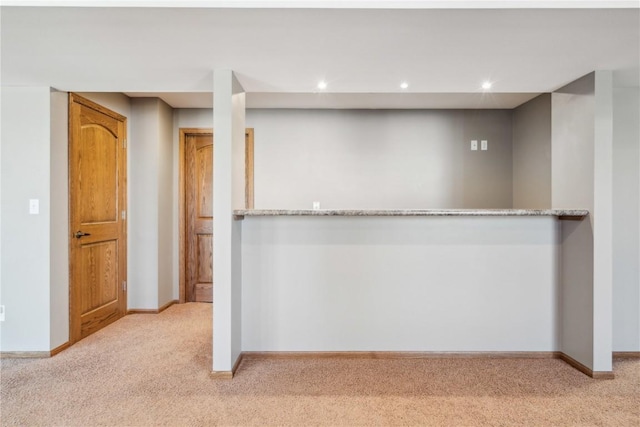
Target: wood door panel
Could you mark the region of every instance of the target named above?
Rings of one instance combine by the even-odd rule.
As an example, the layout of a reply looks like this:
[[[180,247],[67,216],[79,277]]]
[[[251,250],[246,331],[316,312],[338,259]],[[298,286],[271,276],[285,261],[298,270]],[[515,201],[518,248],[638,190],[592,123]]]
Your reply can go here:
[[[83,103],[80,110],[78,121],[80,126],[83,127],[87,125],[94,125],[106,128],[115,138],[121,133],[119,129],[119,124],[121,117],[118,115],[102,107],[94,105],[90,105],[84,100],[80,100],[81,97],[74,95],[76,99]]]
[[[78,338],[81,339],[86,337],[121,318],[122,316],[117,309],[117,301],[85,314],[81,318],[81,325]]]
[[[196,217],[204,219],[212,219],[213,214],[213,145],[211,141],[210,145],[201,147],[196,149],[196,159],[195,163],[196,173],[196,184],[195,188],[196,194]]]
[[[80,193],[79,197],[81,201],[79,222],[83,225],[98,222],[115,222],[117,218],[117,196],[118,174],[117,164],[118,150],[118,140],[111,132],[102,126],[90,125],[81,126],[80,140],[82,145],[78,160],[79,164],[78,188]],[[98,163],[102,166],[97,168]]]
[[[117,301],[118,295],[118,249],[116,240],[111,240],[98,243],[81,245],[78,257],[80,258],[80,275],[83,285],[80,295],[80,306],[81,314],[84,315],[107,304]]]
[[[187,238],[186,255],[187,261],[185,295],[187,301],[212,302],[213,276],[212,238],[213,218],[213,136],[209,134],[193,134],[186,137],[185,154],[185,181],[186,231]]]
[[[212,264],[213,256],[213,242],[211,234],[206,235],[202,234],[197,236],[197,272],[196,279],[198,283],[213,283],[213,278]]]
[[[212,293],[213,295],[213,287],[212,283],[200,283],[195,286],[194,298],[196,302],[213,302]]]
[[[197,301],[212,301],[213,284],[203,280],[209,280],[209,274],[213,275],[212,263],[206,259],[213,256],[204,248],[205,240],[212,240],[213,226],[213,199],[212,195],[213,179],[213,158],[215,154],[213,133],[213,129],[180,129],[179,190],[180,205],[179,210],[179,260],[180,302]],[[254,134],[253,129],[246,129],[245,138],[245,208],[253,208],[253,140]],[[198,262],[203,257],[207,262]]]
[[[126,199],[126,151],[124,141],[126,137],[126,118],[116,113],[75,94],[70,94],[69,101],[69,222],[71,235],[69,239],[70,285],[69,313],[70,319],[70,342],[73,343],[126,315],[126,292],[123,285],[126,280],[126,223],[125,219]],[[82,232],[81,236],[76,236],[76,232]]]

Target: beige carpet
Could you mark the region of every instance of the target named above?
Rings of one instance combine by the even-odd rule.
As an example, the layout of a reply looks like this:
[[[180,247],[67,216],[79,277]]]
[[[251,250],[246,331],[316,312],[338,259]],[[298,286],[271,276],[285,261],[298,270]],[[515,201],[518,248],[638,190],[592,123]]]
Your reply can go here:
[[[174,305],[159,315],[130,315],[50,359],[1,360],[1,425],[149,426],[154,425],[332,425],[505,426],[640,426],[640,360],[618,361],[614,365],[616,380],[592,380],[559,360],[399,359],[395,360],[337,359],[296,360],[245,360],[234,380],[214,380],[208,375],[211,368],[211,304]]]

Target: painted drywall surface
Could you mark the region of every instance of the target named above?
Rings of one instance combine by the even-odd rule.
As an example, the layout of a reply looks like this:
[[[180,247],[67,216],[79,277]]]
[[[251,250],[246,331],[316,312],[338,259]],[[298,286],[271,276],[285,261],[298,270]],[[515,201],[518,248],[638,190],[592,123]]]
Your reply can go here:
[[[322,208],[416,208],[511,207],[511,112],[503,110],[482,111],[458,110],[271,110],[251,109],[246,112],[246,125],[255,129],[255,187],[257,208],[311,208],[313,201],[320,201]],[[183,128],[212,128],[213,109],[176,109],[174,116],[174,168],[178,169],[178,129]],[[470,139],[489,139],[489,151],[469,151]],[[471,195],[471,187],[481,195],[476,198]],[[174,187],[174,198],[178,198],[177,183]],[[178,254],[176,245],[173,252],[177,263]],[[468,186],[465,197],[465,178]]]
[[[613,331],[613,351],[640,351],[640,173],[640,105],[640,88],[619,88],[614,90],[613,153]]]
[[[154,98],[133,98],[131,102],[131,133],[128,146],[128,154],[131,167],[128,179],[129,191],[129,199],[136,205],[128,210],[130,260],[128,276],[129,309],[158,309],[158,243],[159,239],[158,202],[159,184],[158,143],[159,137],[158,114],[158,100]]]
[[[512,110],[464,110],[464,136],[462,145],[464,154],[463,202],[463,208],[512,208]],[[452,167],[458,160],[445,158],[443,167]],[[478,151],[471,151],[469,147],[471,140],[478,140]],[[481,151],[481,140],[488,140],[488,150]]]
[[[233,137],[232,144],[232,208],[237,209],[245,208],[245,197],[246,181],[245,177],[246,137],[246,100],[244,91],[234,74],[233,79],[232,114]],[[232,221],[232,256],[231,260],[232,278],[232,318],[231,361],[235,363],[238,359],[242,351],[242,286],[243,282],[242,275],[242,227],[238,221]]]
[[[50,333],[50,348],[53,349],[67,342],[69,338],[69,235],[68,184],[68,94],[64,92],[52,91],[50,103],[51,108],[50,135],[51,152],[50,163],[50,192],[51,196],[50,219],[50,304],[51,310]]]
[[[178,129],[183,128],[213,128],[213,109],[174,109],[174,130],[177,136]]]
[[[0,324],[0,351],[47,351],[51,350],[50,323],[50,256],[50,216],[50,174],[51,162],[50,139],[50,122],[51,96],[49,87],[2,87],[1,94],[1,174],[1,225],[0,300],[6,311],[5,321]],[[39,215],[29,215],[29,199],[39,199]]]
[[[238,164],[243,162],[245,134],[245,100],[243,90],[231,70],[214,70],[214,108],[213,117],[215,131],[214,146],[214,212],[213,227],[215,231],[213,241],[214,288],[213,293],[214,306],[213,315],[213,371],[230,371],[241,353],[241,308],[240,291],[242,286],[241,255],[241,232],[240,225],[234,222],[232,213],[236,203],[244,199],[244,185],[239,185],[235,180],[244,178],[238,169]]]
[[[595,78],[593,72],[552,94],[552,208],[583,208],[593,212],[594,202],[594,154]],[[593,303],[593,215],[589,219],[578,222],[564,221],[562,229],[562,305],[563,321],[561,350],[588,367],[593,368],[594,357],[593,324],[594,320]]]
[[[247,127],[255,128],[255,208],[311,208],[314,201],[319,201],[322,208],[511,208],[511,112],[504,110],[475,111],[464,110],[248,110]],[[470,139],[489,139],[489,151],[470,151]]]
[[[600,70],[595,72],[594,147],[594,206],[593,211],[594,265],[594,280],[593,284],[594,316],[593,328],[594,340],[594,371],[612,371],[612,327],[613,261],[612,257],[613,249],[612,243],[613,221],[612,207],[613,147],[613,72]]]
[[[543,94],[513,110],[513,208],[532,209],[543,209],[551,207],[551,94]]]
[[[558,298],[557,261],[559,221],[549,218],[356,218],[253,217],[242,220],[243,290],[243,351],[558,351]]]
[[[157,143],[158,157],[158,201],[157,205],[158,215],[158,308],[177,298],[174,293],[178,286],[178,282],[174,280],[173,270],[178,268],[173,262],[173,252],[174,240],[178,240],[178,234],[173,231],[173,219],[174,205],[179,200],[173,198],[173,132],[173,109],[158,98],[157,102],[158,112],[158,139]]]

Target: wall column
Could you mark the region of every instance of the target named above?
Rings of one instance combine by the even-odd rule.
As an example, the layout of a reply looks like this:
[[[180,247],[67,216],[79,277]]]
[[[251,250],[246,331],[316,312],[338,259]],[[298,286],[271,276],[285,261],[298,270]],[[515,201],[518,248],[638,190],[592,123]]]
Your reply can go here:
[[[213,120],[214,126],[214,136],[213,241],[213,372],[230,376],[241,351],[241,224],[233,219],[233,210],[244,207],[245,93],[231,70],[215,70],[213,78],[214,104]]]
[[[612,75],[610,71],[596,71],[585,76],[552,93],[552,208],[587,208],[590,212],[589,218],[579,222],[563,221],[561,250],[562,288],[561,308],[562,316],[561,351],[585,367],[596,376],[606,376],[612,372],[612,119]]]

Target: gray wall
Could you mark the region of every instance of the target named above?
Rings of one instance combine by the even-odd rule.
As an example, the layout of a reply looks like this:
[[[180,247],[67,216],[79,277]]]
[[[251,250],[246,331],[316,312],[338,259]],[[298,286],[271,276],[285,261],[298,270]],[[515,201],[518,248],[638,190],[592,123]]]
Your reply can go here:
[[[551,207],[551,94],[543,94],[513,110],[513,208],[526,209],[543,209]]]
[[[67,342],[69,338],[69,224],[68,197],[68,94],[64,92],[51,91],[51,132],[50,185],[51,199],[50,222],[51,239],[50,243],[51,253],[50,269],[51,350]]]
[[[510,208],[512,203],[511,174],[511,112],[504,110],[248,110],[246,126],[255,128],[255,208],[311,208],[313,201],[319,201],[322,208]],[[469,151],[470,139],[488,139],[489,151]]]
[[[173,199],[173,142],[173,109],[161,100],[158,100],[158,180],[157,184],[158,190],[158,308],[171,301],[178,299],[178,281],[174,281],[174,269],[178,270],[178,265],[173,263],[173,242],[178,239],[178,234],[174,233],[173,226],[174,204],[177,204],[177,199]]]
[[[640,140],[640,89],[627,87],[614,89],[613,154],[613,330],[613,351],[640,351]]]
[[[255,207],[259,209],[274,208],[311,208],[314,201],[319,201],[323,208],[511,208],[512,190],[511,110],[273,110],[249,109],[246,115],[246,126],[255,129]],[[174,115],[174,168],[177,168],[177,132],[179,128],[195,127],[212,128],[211,109],[177,109]],[[489,140],[489,151],[473,151],[469,149],[471,139]],[[177,247],[173,253],[177,260]],[[173,196],[178,194],[176,185]]]
[[[593,212],[594,112],[594,75],[590,74],[552,94],[552,207],[557,208],[583,208]],[[562,310],[563,315],[562,344],[562,351],[587,366],[593,367],[593,244],[592,217],[588,221],[572,222],[563,222],[562,257],[562,283],[563,287]]]
[[[598,71],[587,75],[552,93],[552,208],[587,208],[590,212],[588,220],[576,222],[564,220],[562,239],[562,310],[563,316],[562,351],[595,371],[611,371],[612,367],[612,220],[612,118],[612,73]]]
[[[0,166],[1,187],[0,210],[0,233],[2,237],[0,245],[0,304],[5,306],[6,314],[5,321],[0,324],[0,351],[47,351],[51,350],[50,285],[50,202],[51,198],[50,175],[51,160],[50,143],[50,119],[51,99],[49,87],[33,87],[25,88],[1,87],[1,123]],[[29,215],[29,199],[39,199],[40,215]]]
[[[131,134],[128,153],[131,166],[129,180],[129,198],[131,202],[129,220],[129,242],[131,263],[129,270],[129,296],[130,308],[155,309],[174,299],[173,264],[173,255],[172,251],[174,243],[172,197],[173,160],[172,131],[172,112],[169,106],[157,98],[132,98]]]
[[[132,110],[131,119],[131,133],[129,137],[128,151],[129,161],[132,166],[128,177],[129,195],[132,205],[128,208],[130,261],[128,276],[128,287],[130,308],[151,309],[157,308],[158,298],[158,241],[159,237],[158,210],[158,179],[159,175],[158,154],[158,100],[154,98],[132,98],[131,103]]]
[[[242,349],[247,351],[559,351],[557,244],[560,222],[553,218],[482,218],[444,217],[437,218],[247,217],[242,222],[243,279],[242,300]]]
[[[231,70],[215,70],[213,83],[214,89],[214,102],[216,109],[212,112],[215,130],[213,168],[213,192],[214,196],[213,213],[213,266],[213,299],[215,307],[213,314],[213,371],[223,371],[230,372],[241,354],[241,319],[242,306],[241,302],[242,276],[241,242],[242,226],[240,222],[233,219],[233,210],[244,207],[244,194],[245,122],[245,96],[244,91]]]

